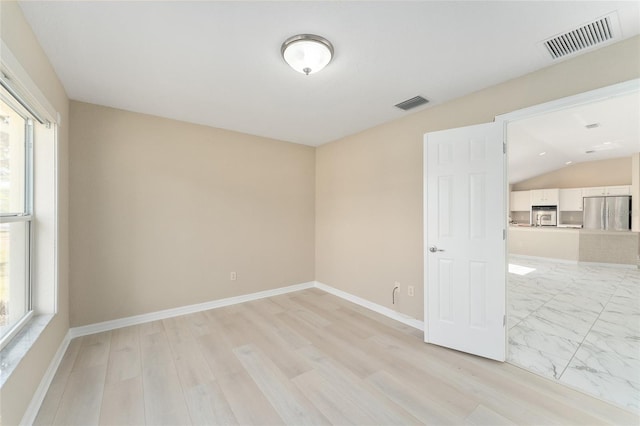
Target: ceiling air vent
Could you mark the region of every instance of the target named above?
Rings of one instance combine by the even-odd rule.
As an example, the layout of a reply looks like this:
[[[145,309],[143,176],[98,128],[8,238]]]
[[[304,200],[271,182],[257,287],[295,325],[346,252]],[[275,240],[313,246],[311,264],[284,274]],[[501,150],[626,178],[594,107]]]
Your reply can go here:
[[[604,17],[567,32],[554,37],[543,42],[550,55],[555,59],[570,55],[606,42],[611,40],[616,36],[618,23],[615,15],[611,14]]]
[[[417,96],[399,103],[395,105],[396,107],[406,111],[419,106],[425,104],[429,102],[428,100],[421,96]]]

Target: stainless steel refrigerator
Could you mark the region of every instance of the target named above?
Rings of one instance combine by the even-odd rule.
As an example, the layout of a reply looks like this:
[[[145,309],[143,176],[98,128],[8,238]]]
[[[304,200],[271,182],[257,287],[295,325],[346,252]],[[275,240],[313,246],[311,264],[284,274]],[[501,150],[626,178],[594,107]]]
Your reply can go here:
[[[630,230],[631,220],[631,196],[609,196],[605,197],[584,197],[583,220],[583,225],[585,229],[618,230]]]

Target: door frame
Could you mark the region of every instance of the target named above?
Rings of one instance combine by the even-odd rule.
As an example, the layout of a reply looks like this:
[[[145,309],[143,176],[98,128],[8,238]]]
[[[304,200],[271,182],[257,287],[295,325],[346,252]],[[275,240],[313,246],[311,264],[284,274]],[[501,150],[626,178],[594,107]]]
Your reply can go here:
[[[506,185],[507,197],[509,185],[508,179],[509,175],[509,167],[508,148],[509,140],[507,128],[510,123],[519,120],[582,105],[600,101],[611,98],[636,93],[640,93],[640,78],[636,78],[631,80],[576,94],[524,108],[496,116],[494,120],[503,126],[503,133],[506,153],[505,160]],[[506,261],[507,267],[505,271],[505,282],[508,286],[508,266],[509,244],[508,219],[509,214],[508,207],[508,202],[505,203],[505,219],[507,224],[506,243]],[[507,322],[505,332],[505,353],[508,360],[509,350],[508,338],[509,336],[509,328]],[[506,288],[505,297],[505,312],[508,318],[509,312],[509,292]]]
[[[494,122],[502,128],[503,140],[506,154],[504,158],[505,164],[505,179],[503,191],[505,192],[504,215],[506,229],[505,248],[506,262],[505,275],[505,287],[508,281],[508,255],[509,251],[508,220],[509,215],[507,198],[509,185],[508,180],[509,173],[508,160],[508,136],[507,127],[511,122],[568,108],[591,103],[619,96],[640,92],[640,78],[630,80],[572,95],[567,96],[550,101],[516,110],[503,114],[494,117]],[[427,264],[426,259],[427,249],[425,239],[423,243],[424,298],[424,310],[423,317],[426,321],[427,299],[428,295],[427,288]],[[426,198],[423,197],[423,234],[426,234],[427,225],[426,204]],[[509,350],[508,338],[509,334],[509,326],[505,323],[505,358],[508,358]],[[505,288],[505,316],[509,316],[509,293]],[[428,340],[428,323],[424,323],[424,339]],[[424,179],[426,179],[425,164],[423,159],[423,169]]]

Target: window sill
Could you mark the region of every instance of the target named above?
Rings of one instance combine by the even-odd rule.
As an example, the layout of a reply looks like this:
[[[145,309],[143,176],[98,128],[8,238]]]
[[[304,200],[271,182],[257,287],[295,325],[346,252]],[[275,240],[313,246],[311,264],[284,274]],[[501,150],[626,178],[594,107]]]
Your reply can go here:
[[[54,314],[47,314],[45,315],[35,315],[12,340],[11,342],[0,351],[0,389],[5,383],[50,322],[53,318]]]

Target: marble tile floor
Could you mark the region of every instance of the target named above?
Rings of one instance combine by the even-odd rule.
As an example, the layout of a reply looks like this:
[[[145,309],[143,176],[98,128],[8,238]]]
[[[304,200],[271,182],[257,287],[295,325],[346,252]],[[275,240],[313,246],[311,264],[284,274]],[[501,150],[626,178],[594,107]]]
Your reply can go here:
[[[635,412],[640,412],[640,270],[609,266],[563,263],[555,261],[512,256],[509,260],[507,314],[509,339],[507,361],[528,370],[558,381]]]

